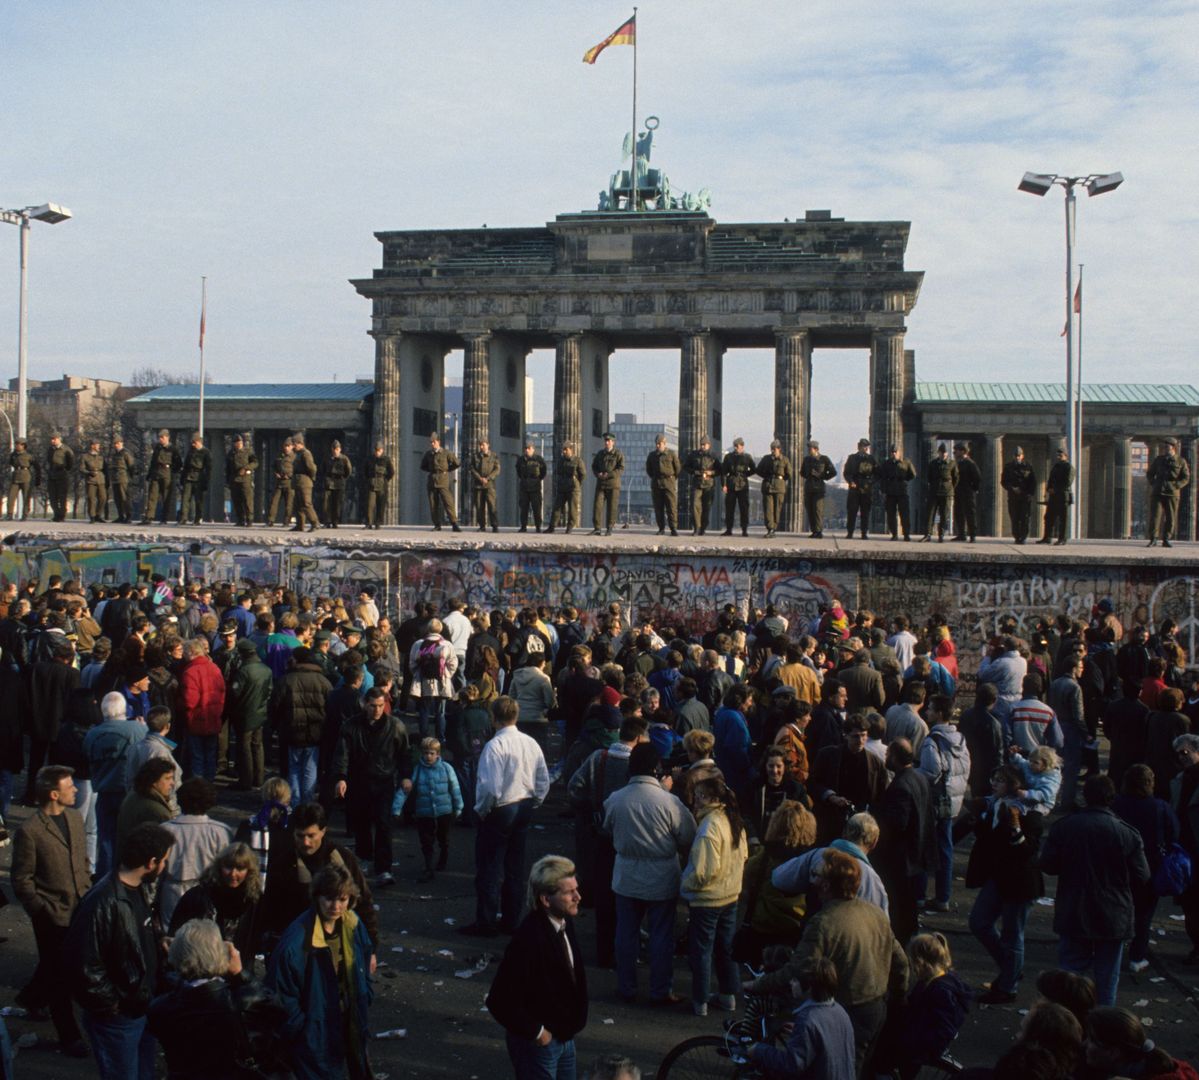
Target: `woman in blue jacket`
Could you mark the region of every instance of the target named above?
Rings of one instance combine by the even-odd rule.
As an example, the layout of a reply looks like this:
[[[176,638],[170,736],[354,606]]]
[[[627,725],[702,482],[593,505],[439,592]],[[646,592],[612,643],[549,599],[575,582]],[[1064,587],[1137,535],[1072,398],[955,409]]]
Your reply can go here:
[[[374,959],[369,936],[352,907],[359,891],[346,867],[335,860],[317,873],[311,884],[313,907],[295,920],[284,933],[271,957],[266,981],[288,1011],[282,1034],[292,1049],[294,1074],[301,1080],[368,1080],[373,1076],[367,1053],[368,1009],[372,996],[369,977],[373,972]]]

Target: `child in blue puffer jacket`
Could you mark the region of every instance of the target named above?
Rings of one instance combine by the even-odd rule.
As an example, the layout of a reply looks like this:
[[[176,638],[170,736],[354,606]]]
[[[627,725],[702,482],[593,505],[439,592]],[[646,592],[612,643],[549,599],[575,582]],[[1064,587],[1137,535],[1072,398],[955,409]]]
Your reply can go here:
[[[420,743],[421,757],[414,770],[409,797],[412,801],[425,868],[418,880],[425,883],[434,879],[433,849],[435,835],[440,851],[436,869],[443,870],[447,867],[450,830],[453,820],[461,814],[464,805],[458,780],[453,768],[441,758],[441,745],[438,739],[426,736]]]

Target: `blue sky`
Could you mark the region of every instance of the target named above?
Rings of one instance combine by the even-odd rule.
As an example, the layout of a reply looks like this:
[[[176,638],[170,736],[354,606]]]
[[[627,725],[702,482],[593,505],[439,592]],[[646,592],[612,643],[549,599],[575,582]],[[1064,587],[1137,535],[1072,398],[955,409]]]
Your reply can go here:
[[[0,70],[5,98],[0,207],[59,201],[77,216],[59,227],[34,226],[30,278],[30,367],[34,378],[76,373],[126,379],[135,367],[195,368],[200,275],[209,275],[208,365],[217,381],[353,377],[373,370],[368,307],[346,282],[378,264],[375,230],[537,224],[561,212],[590,208],[618,158],[630,111],[631,48],[611,48],[590,68],[580,56],[630,14],[628,6],[576,2],[208,3],[202,4],[14,2],[0,32]],[[639,113],[662,118],[653,156],[681,189],[711,188],[718,221],[776,220],[824,207],[845,218],[912,221],[908,265],[927,274],[907,335],[921,378],[1061,380],[1064,240],[1060,196],[1035,199],[1015,191],[1024,170],[1072,173],[1124,171],[1125,186],[1099,199],[1080,198],[1078,260],[1086,264],[1085,372],[1094,381],[1194,381],[1195,307],[1198,4],[1177,2],[1117,3],[823,2],[710,3],[705,0],[645,0],[639,14]],[[816,353],[813,426],[837,457],[849,451],[866,424],[866,354]],[[677,410],[677,358],[638,352],[615,356],[613,411],[639,411],[650,384],[649,420],[664,421]],[[765,448],[770,354],[730,352],[726,360],[725,429]],[[16,372],[17,230],[0,227],[0,376]],[[538,420],[547,417],[551,393],[549,356],[533,355]]]

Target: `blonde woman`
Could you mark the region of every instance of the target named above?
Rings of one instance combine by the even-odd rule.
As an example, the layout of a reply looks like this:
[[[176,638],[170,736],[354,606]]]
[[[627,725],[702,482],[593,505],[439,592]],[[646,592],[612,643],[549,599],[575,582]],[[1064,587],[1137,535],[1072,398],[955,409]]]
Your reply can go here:
[[[698,827],[683,874],[680,892],[690,909],[688,954],[692,977],[692,1008],[696,1016],[706,1016],[710,1005],[730,1011],[735,1008],[738,973],[733,953],[737,906],[748,852],[746,830],[735,795],[722,780],[711,777],[698,781],[692,792]],[[715,963],[718,993],[709,999],[712,969]]]
[[[794,947],[801,937],[807,894],[787,895],[773,885],[771,875],[778,866],[812,848],[816,839],[816,821],[811,812],[799,801],[785,800],[774,812],[766,829],[763,844],[745,863],[741,897],[741,927],[737,934],[736,959],[757,965],[764,947],[779,944]]]
[[[201,875],[199,882],[185,893],[173,910],[168,931],[172,935],[192,919],[211,919],[216,923],[224,940],[233,944],[248,968],[252,965],[258,931],[257,918],[263,887],[258,858],[248,844],[236,842],[225,847]]]

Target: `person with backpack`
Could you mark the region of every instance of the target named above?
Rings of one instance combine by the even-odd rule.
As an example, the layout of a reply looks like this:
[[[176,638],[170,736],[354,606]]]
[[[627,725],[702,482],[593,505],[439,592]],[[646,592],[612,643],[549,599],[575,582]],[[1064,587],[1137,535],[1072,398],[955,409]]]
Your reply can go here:
[[[443,744],[446,740],[446,702],[455,696],[453,680],[458,668],[458,657],[449,641],[442,636],[443,624],[438,618],[429,619],[425,635],[412,645],[409,655],[409,665],[413,675],[411,694],[418,699],[420,732],[422,738],[436,736]]]
[[[946,695],[935,695],[929,700],[926,710],[931,724],[929,734],[920,744],[918,769],[928,777],[931,786],[936,826],[938,855],[934,898],[929,907],[933,911],[948,912],[951,893],[953,864],[953,824],[961,810],[968,787],[970,768],[970,755],[964,736],[958,731],[951,700]]]

